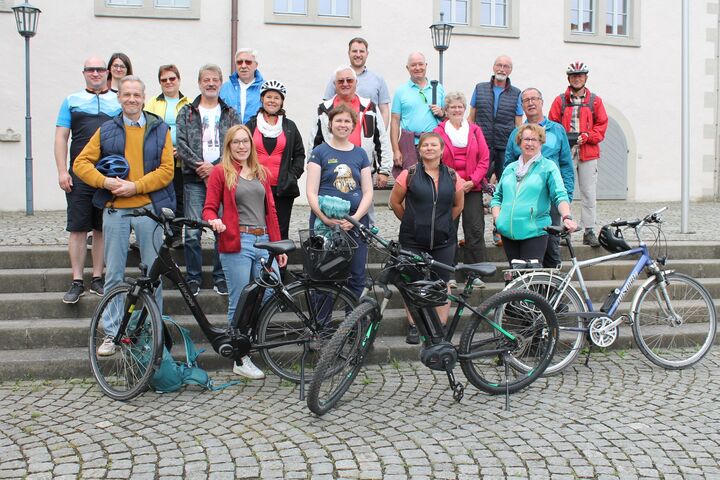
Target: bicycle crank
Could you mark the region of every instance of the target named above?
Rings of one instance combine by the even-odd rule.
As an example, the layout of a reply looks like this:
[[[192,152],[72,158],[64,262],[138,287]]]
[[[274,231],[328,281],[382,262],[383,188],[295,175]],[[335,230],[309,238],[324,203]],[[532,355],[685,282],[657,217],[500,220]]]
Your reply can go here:
[[[618,336],[618,327],[612,319],[608,317],[599,317],[591,320],[589,327],[589,335],[592,342],[599,347],[604,348],[608,347],[614,343]]]

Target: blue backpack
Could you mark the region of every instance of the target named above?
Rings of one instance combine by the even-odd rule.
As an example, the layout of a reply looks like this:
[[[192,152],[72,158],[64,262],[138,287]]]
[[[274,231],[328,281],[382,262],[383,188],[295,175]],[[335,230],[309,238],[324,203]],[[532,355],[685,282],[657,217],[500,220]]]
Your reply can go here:
[[[207,372],[197,365],[197,358],[205,349],[197,350],[190,337],[190,332],[168,316],[163,316],[164,329],[171,325],[179,332],[185,345],[186,361],[181,362],[174,359],[167,345],[172,346],[171,342],[164,342],[162,358],[160,365],[150,382],[150,386],[158,393],[166,393],[178,391],[184,385],[196,385],[212,391],[220,390],[240,382],[234,381],[219,385],[214,385]],[[150,348],[144,348],[143,339],[150,341],[150,335],[140,335],[134,350],[138,352],[149,352]],[[149,360],[146,355],[137,354],[138,362],[147,364]]]

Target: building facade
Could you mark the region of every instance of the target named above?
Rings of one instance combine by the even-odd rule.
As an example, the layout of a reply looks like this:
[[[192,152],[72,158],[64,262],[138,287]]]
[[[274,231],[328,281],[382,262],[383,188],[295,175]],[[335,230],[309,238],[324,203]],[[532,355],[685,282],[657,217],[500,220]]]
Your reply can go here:
[[[546,114],[554,97],[567,87],[565,70],[570,61],[581,60],[591,66],[587,87],[602,97],[611,120],[600,163],[599,197],[643,201],[680,200],[681,190],[681,0],[395,0],[162,0],[32,0],[41,10],[37,35],[31,41],[34,192],[36,210],[65,208],[64,194],[58,186],[53,151],[55,120],[64,95],[83,89],[82,65],[85,58],[94,54],[109,58],[113,52],[125,52],[132,60],[134,71],[146,81],[148,97],[160,93],[156,67],[169,62],[179,65],[185,96],[197,96],[197,67],[208,62],[220,64],[226,77],[231,73],[232,46],[257,48],[259,68],[265,78],[281,80],[287,87],[286,112],[307,136],[326,85],[337,65],[347,63],[347,41],[359,35],[370,42],[368,67],[384,76],[392,93],[409,78],[405,66],[408,54],[420,50],[428,56],[428,77],[437,78],[438,64],[428,27],[438,21],[440,13],[456,26],[444,60],[445,91],[459,90],[469,97],[476,83],[489,80],[494,58],[503,53],[513,58],[512,83],[520,88],[537,87],[544,93]],[[691,200],[718,200],[720,192],[718,173],[718,0],[690,1],[690,150]],[[0,0],[1,36],[3,67],[0,71],[0,160],[3,164],[5,186],[1,210],[25,209],[24,42],[15,29],[11,0]],[[232,19],[235,4],[238,20]]]

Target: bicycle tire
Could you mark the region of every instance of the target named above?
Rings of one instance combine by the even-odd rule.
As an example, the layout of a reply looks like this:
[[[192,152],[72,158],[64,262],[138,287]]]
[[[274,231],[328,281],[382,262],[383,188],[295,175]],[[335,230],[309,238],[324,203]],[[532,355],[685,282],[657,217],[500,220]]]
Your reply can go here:
[[[378,312],[376,305],[368,302],[361,302],[346,318],[323,349],[321,356],[308,390],[306,401],[309,409],[318,416],[324,415],[334,407],[351,386],[361,368],[364,361],[365,354],[369,349],[374,337],[370,333],[368,329]]]
[[[637,299],[637,306],[633,310],[633,320],[632,329],[634,338],[641,352],[654,364],[667,369],[681,369],[689,367],[697,363],[706,355],[713,345],[717,327],[716,311],[711,295],[698,281],[682,273],[672,272],[665,275],[667,293],[673,309],[681,318],[678,323],[671,318],[662,296],[659,282],[650,283]]]
[[[551,306],[540,294],[527,290],[504,290],[488,298],[478,309],[485,319],[473,315],[460,340],[459,351],[461,355],[481,355],[477,358],[459,360],[463,371],[469,382],[479,389],[490,394],[503,394],[507,391],[514,393],[525,388],[541,377],[552,359],[557,339],[558,329],[557,317]],[[512,341],[486,320],[495,318],[498,311],[503,315],[501,328],[515,337],[516,341]],[[528,372],[520,371],[510,367],[515,361],[532,367]],[[483,355],[484,350],[489,352]]]
[[[140,292],[132,314],[138,321],[133,325],[137,327],[130,332],[130,328],[123,334],[114,354],[110,356],[98,356],[97,348],[106,337],[105,327],[103,319],[110,317],[118,320],[122,317],[127,295],[131,287],[125,283],[113,288],[103,296],[95,311],[91,320],[89,339],[89,356],[93,375],[104,394],[112,399],[124,401],[130,400],[145,391],[160,362],[163,348],[162,317],[153,296],[144,291]],[[134,347],[139,343],[144,346],[140,352]]]
[[[305,380],[309,381],[319,360],[322,345],[327,342],[347,315],[357,305],[357,301],[348,290],[334,284],[303,281],[303,283],[288,287],[288,291],[296,308],[314,324],[310,328],[287,303],[288,299],[282,295],[275,295],[262,307],[257,333],[257,338],[259,345],[276,339],[289,340],[296,340],[300,343],[274,348],[259,348],[262,359],[269,368],[282,378],[296,383],[300,383],[300,364],[304,348],[304,343],[316,339],[319,345],[314,345],[313,351],[309,351],[305,360]],[[319,321],[319,317],[327,316],[324,321]],[[320,312],[326,311],[326,315]]]
[[[565,314],[577,312],[588,312],[587,306],[578,292],[572,285],[568,285],[558,299],[557,293],[564,278],[543,272],[533,272],[521,276],[513,280],[506,286],[505,290],[524,288],[540,294],[549,302],[557,314]],[[584,322],[581,317],[565,316],[558,316],[559,334],[556,349],[550,364],[545,371],[544,375],[548,376],[560,373],[575,361],[585,344],[586,333],[581,331],[569,331],[565,328],[584,328]],[[527,371],[529,368],[517,362],[515,368]]]

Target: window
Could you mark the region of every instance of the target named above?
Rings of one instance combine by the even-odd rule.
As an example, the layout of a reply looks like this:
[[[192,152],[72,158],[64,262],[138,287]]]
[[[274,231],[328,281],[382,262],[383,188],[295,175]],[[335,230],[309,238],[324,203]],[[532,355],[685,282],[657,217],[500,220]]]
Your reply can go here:
[[[202,0],[94,0],[94,10],[96,16],[128,17],[137,18],[157,18],[180,19],[200,19],[200,5]]]
[[[321,26],[335,26],[360,27],[360,0],[265,0],[265,23],[276,24],[287,24]]]
[[[518,21],[519,5],[519,0],[434,0],[434,19],[440,20],[440,13],[443,13],[443,21],[454,25],[453,34],[512,37],[519,37]]]
[[[11,8],[13,4],[12,0],[0,0],[0,12],[12,12]]]
[[[565,42],[590,43],[623,46],[640,46],[640,0],[565,0],[566,13]]]

